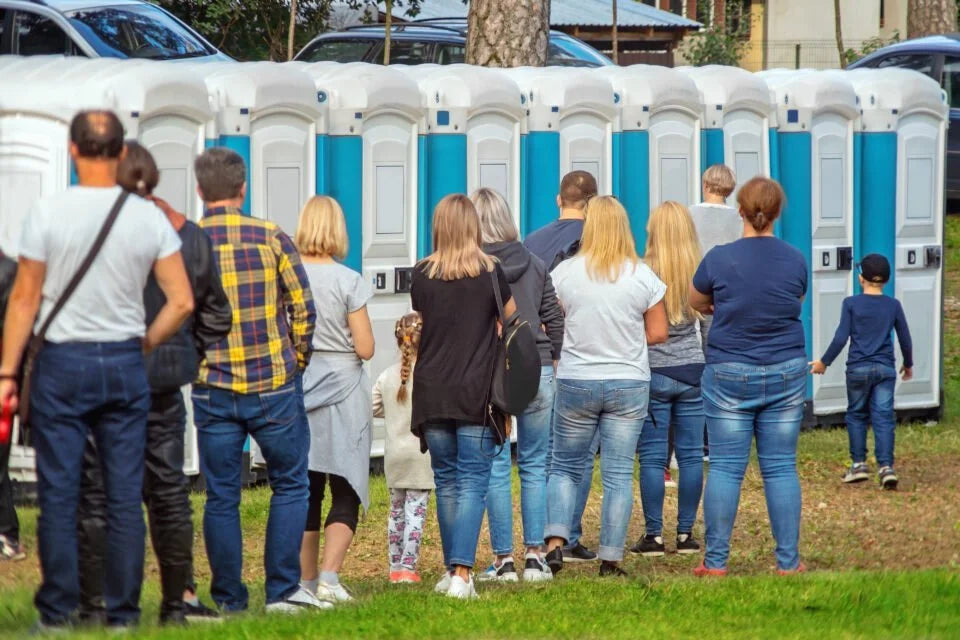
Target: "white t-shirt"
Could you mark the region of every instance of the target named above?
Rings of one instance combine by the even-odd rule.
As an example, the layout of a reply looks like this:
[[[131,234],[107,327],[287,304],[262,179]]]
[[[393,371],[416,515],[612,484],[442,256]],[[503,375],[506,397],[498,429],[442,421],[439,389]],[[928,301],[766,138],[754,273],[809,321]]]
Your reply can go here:
[[[593,280],[588,275],[584,256],[577,256],[559,264],[551,273],[558,296],[565,311],[565,330],[563,347],[557,374],[558,379],[605,380],[651,380],[643,314],[662,299],[666,291],[666,285],[642,262],[635,265],[625,264],[617,281]]]
[[[130,195],[97,258],[66,305],[56,317],[46,336],[50,342],[115,342],[141,337],[145,334],[144,287],[155,262],[177,252],[181,245],[178,235],[162,212],[149,201]],[[40,199],[32,208],[24,223],[19,250],[19,256],[47,264],[41,306],[35,326],[39,328],[86,256],[120,192],[120,187],[100,188],[75,186],[57,194]]]
[[[703,202],[699,204],[691,206],[689,210],[694,224],[701,247],[702,255],[706,255],[713,247],[731,243],[741,238],[743,231],[743,221],[737,209],[728,205]]]

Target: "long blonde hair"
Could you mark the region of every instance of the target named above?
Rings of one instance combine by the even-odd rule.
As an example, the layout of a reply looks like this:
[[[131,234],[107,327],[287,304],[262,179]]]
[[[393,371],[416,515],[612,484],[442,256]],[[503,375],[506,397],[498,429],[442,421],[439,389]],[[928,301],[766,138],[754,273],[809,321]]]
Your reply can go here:
[[[701,259],[700,245],[692,219],[687,209],[677,201],[666,201],[658,206],[651,212],[647,226],[647,240],[644,261],[667,286],[664,299],[668,321],[673,326],[701,317],[689,304],[689,287]]]
[[[295,236],[295,244],[302,255],[315,257],[328,256],[341,260],[347,255],[349,246],[344,214],[340,205],[334,198],[323,195],[315,195],[308,200],[301,211]]]
[[[432,279],[439,279],[449,281],[478,276],[482,272],[488,272],[494,270],[494,260],[483,252],[481,248],[482,241],[479,218],[473,203],[465,194],[450,194],[442,199],[435,208],[433,219],[433,253],[423,260],[428,264],[427,276]]]
[[[625,263],[637,264],[639,260],[626,211],[620,202],[612,196],[601,196],[590,199],[585,212],[586,220],[582,237],[580,252],[585,257],[587,273],[592,280],[607,280],[614,283],[620,276]]]
[[[411,374],[413,361],[418,352],[422,327],[422,319],[419,313],[411,312],[400,318],[396,323],[395,334],[401,354],[400,386],[397,395],[397,400],[402,403],[406,401],[408,396],[407,383]]]

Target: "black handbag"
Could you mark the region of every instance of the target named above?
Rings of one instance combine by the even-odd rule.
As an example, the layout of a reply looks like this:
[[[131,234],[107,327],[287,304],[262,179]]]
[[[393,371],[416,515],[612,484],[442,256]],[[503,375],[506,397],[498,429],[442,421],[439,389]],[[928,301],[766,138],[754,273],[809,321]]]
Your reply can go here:
[[[490,405],[508,416],[522,415],[539,390],[541,370],[541,362],[535,333],[528,322],[521,319],[518,311],[508,318],[505,314],[496,268],[492,272],[493,286],[502,328],[497,345],[494,368],[490,391]]]

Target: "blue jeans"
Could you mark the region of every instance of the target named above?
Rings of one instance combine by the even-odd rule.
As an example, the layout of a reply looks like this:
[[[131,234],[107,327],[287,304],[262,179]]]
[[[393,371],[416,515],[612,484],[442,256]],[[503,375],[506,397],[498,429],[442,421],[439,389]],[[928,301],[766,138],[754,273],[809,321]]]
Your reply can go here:
[[[523,415],[517,416],[517,462],[521,488],[521,514],[523,523],[524,545],[528,547],[539,547],[543,542],[543,533],[546,517],[546,495],[547,457],[552,425],[554,394],[554,373],[552,365],[542,367],[539,391]],[[513,550],[513,515],[511,489],[511,466],[510,447],[506,445],[493,463],[487,501],[487,511],[490,528],[491,547],[496,555],[509,555]]]
[[[205,542],[212,573],[211,596],[221,608],[231,611],[245,610],[248,603],[248,593],[241,576],[243,553],[239,507],[241,499],[242,457],[244,443],[249,434],[256,441],[266,461],[268,477],[272,492],[265,539],[266,604],[283,600],[297,590],[300,576],[299,550],[305,524],[308,505],[308,467],[309,429],[303,417],[303,399],[293,381],[271,392],[244,394],[209,387],[195,386],[193,393],[194,418],[197,428],[201,471],[206,479],[207,495],[203,521]]]
[[[668,465],[668,435],[672,425],[674,431],[674,445],[679,468],[678,511],[677,533],[691,533],[695,522],[703,487],[703,435],[705,420],[700,387],[689,385],[653,372],[650,387],[649,415],[643,427],[638,448],[641,467],[640,476],[640,487],[646,535],[661,535],[663,527],[664,478],[663,469]]]
[[[104,594],[108,623],[115,625],[135,624],[138,620],[144,557],[145,526],[141,507],[147,420],[151,402],[140,340],[122,342],[46,344],[37,359],[31,389],[31,423],[36,456],[40,513],[37,528],[43,582],[34,600],[42,621],[49,624],[64,624],[80,604],[77,539],[77,515],[85,446],[88,432],[96,440],[107,498],[107,522]]]
[[[582,519],[589,498],[597,455],[600,443],[600,434],[597,430],[590,445],[589,454],[585,461],[582,479],[578,487],[567,547],[575,547],[579,542],[583,534]],[[553,422],[550,432],[550,439],[548,445],[546,465],[548,477],[552,464],[553,438],[556,413],[554,400]]]
[[[555,408],[555,436],[553,444],[553,461],[548,480],[548,513],[545,535],[547,539],[557,537],[569,541],[576,499],[595,436],[599,432],[603,494],[599,555],[600,560],[621,561],[633,502],[633,474],[634,458],[649,400],[649,382],[635,380],[575,380],[559,379],[557,385]]]
[[[897,373],[893,367],[876,364],[848,368],[846,375],[848,402],[846,417],[851,459],[855,462],[867,462],[867,434],[868,424],[872,424],[875,441],[875,454],[879,467],[894,465],[895,426],[894,397]]]
[[[435,477],[437,513],[445,566],[449,568],[455,566],[473,567],[482,520],[493,460],[498,448],[491,430],[486,427],[474,425],[462,425],[457,427],[438,425],[426,425],[424,431]]]
[[[706,528],[705,567],[725,570],[729,554],[729,545],[738,507],[741,485],[748,463],[752,441],[755,437],[768,512],[776,545],[776,566],[782,570],[795,570],[800,562],[798,549],[801,511],[801,492],[796,466],[797,445],[802,418],[808,368],[805,358],[797,358],[779,364],[764,366],[736,363],[707,364],[702,381],[702,393],[709,434],[710,462],[704,497],[704,512]]]

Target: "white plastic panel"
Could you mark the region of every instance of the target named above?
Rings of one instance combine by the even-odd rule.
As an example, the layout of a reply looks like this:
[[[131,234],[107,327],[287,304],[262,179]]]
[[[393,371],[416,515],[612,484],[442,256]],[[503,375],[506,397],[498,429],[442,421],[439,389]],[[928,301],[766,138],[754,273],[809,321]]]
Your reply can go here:
[[[732,167],[736,175],[737,186],[726,202],[732,206],[736,206],[736,195],[741,185],[758,175],[769,176],[769,144],[768,119],[748,110],[740,109],[725,114],[723,127],[725,160],[727,166]]]
[[[480,165],[480,175],[479,186],[485,188],[491,189],[495,191],[505,198],[508,198],[510,192],[509,185],[508,166],[504,163],[485,163]]]
[[[48,119],[20,115],[16,117],[0,117],[0,248],[10,255],[17,256],[22,224],[29,210],[41,195],[48,195],[66,188],[69,182],[69,166],[67,150],[67,130],[64,124]]]
[[[926,249],[942,249],[943,189],[936,187],[944,181],[944,138],[943,123],[930,115],[916,114],[902,118],[898,127],[897,212],[897,254],[895,280],[895,292],[904,309],[914,347],[914,378],[908,382],[897,382],[896,409],[911,409],[935,407],[939,405],[942,307],[942,267],[924,263]],[[902,365],[902,356],[897,345],[898,367]],[[910,253],[916,258],[910,265]]]
[[[584,170],[595,177],[601,194],[610,193],[612,189],[612,165],[611,126],[608,122],[592,114],[580,113],[564,118],[560,123],[560,177],[573,170]]]
[[[202,204],[194,188],[195,182],[193,170],[194,159],[203,151],[204,139],[204,125],[186,118],[166,115],[148,119],[142,122],[139,129],[139,142],[152,153],[160,172],[160,180],[154,194],[165,200],[175,209],[183,213],[196,222],[202,214]]]
[[[274,222],[292,237],[295,233],[300,211],[304,203],[315,191],[316,172],[315,167],[315,124],[297,115],[286,113],[273,113],[254,120],[251,126],[251,197],[252,215]]]
[[[661,157],[660,162],[660,196],[659,201],[674,200],[686,206],[690,204],[689,199],[689,157]]]
[[[825,113],[813,117],[810,130],[812,150],[811,187],[812,221],[812,276],[811,288],[813,316],[812,337],[812,352],[819,356],[829,346],[840,320],[843,299],[853,293],[853,270],[838,269],[838,252],[845,248],[853,248],[853,179],[852,154],[853,129],[851,121],[837,114]],[[845,366],[847,354],[845,349],[823,376],[813,376],[813,412],[819,416],[845,412],[847,402],[845,379]]]
[[[760,167],[760,153],[755,151],[738,151],[734,153],[734,170],[736,177],[742,175],[752,177],[761,174]],[[742,182],[745,182],[751,178],[748,178]]]
[[[495,190],[505,198],[519,227],[520,193],[520,131],[518,123],[502,114],[488,112],[471,117],[467,123],[467,192],[471,193],[481,187],[487,187]]]
[[[685,112],[671,110],[658,113],[651,117],[651,123],[649,132],[650,148],[649,165],[651,169],[650,182],[651,202],[655,204],[668,200],[674,200],[688,206],[696,201],[699,191],[699,180],[694,178],[699,162],[698,150],[700,142],[697,121]]]
[[[379,165],[375,167],[376,227],[376,235],[391,234],[403,234],[405,223],[404,196],[404,165]]]

